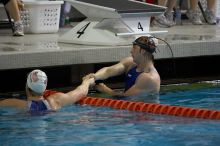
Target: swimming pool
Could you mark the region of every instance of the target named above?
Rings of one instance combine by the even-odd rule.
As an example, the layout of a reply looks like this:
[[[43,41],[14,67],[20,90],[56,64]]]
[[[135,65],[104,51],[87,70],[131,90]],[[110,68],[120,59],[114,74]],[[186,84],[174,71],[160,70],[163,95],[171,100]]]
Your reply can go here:
[[[122,110],[118,110],[102,107],[98,107],[75,105],[64,108],[59,112],[53,112],[35,115],[11,109],[0,108],[0,145],[70,145],[85,146],[83,145],[108,146],[120,146],[125,145],[138,146],[142,145],[153,146],[163,145],[164,146],[180,146],[184,145],[191,146],[218,146],[220,143],[220,121],[216,120],[198,119],[160,115]],[[160,97],[161,104],[178,105],[199,108],[204,108],[220,110],[220,87],[217,88],[206,88],[191,90],[176,90],[161,92]]]

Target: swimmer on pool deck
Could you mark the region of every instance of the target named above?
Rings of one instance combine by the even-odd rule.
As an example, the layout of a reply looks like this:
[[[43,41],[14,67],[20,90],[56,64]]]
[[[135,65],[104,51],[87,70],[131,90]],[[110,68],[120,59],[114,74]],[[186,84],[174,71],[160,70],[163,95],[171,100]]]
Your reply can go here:
[[[61,107],[75,103],[87,95],[89,88],[89,86],[94,84],[94,79],[92,78],[84,78],[81,85],[80,85],[75,89],[67,93],[64,93],[58,92],[48,96],[49,97],[44,97],[43,95],[46,90],[47,84],[47,76],[43,71],[39,70],[32,70],[34,71],[30,72],[27,78],[26,87],[26,92],[27,100],[22,100],[13,98],[9,99],[5,99],[1,101],[0,102],[0,106],[13,107],[24,109],[26,109],[29,111],[38,111],[57,110],[61,108]]]
[[[138,38],[133,42],[133,46],[130,52],[132,56],[121,60],[120,62],[114,65],[109,67],[105,67],[101,69],[95,73],[88,74],[86,77],[94,78],[96,82],[100,80],[104,80],[110,77],[116,76],[125,73],[126,77],[125,84],[125,88],[123,93],[114,91],[103,83],[100,83],[96,85],[97,90],[111,95],[114,96],[128,96],[145,95],[155,93],[159,93],[160,87],[160,78],[159,74],[154,66],[153,62],[154,58],[153,54],[156,50],[156,46],[154,41],[152,37],[144,36],[142,36]]]

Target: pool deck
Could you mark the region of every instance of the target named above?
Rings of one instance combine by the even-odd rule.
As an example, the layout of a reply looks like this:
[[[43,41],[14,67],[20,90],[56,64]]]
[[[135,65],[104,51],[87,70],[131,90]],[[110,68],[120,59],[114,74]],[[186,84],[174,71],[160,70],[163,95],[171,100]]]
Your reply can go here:
[[[68,65],[101,63],[114,62],[118,61],[122,58],[130,55],[131,46],[98,46],[80,45],[60,43],[58,41],[59,36],[69,29],[67,28],[63,29],[60,29],[58,33],[52,34],[27,34],[23,37],[15,37],[11,36],[11,30],[0,31],[0,70],[17,69],[27,68],[42,67],[48,67]],[[175,58],[190,57],[207,56],[220,55],[220,48],[219,50],[220,42],[220,25],[203,25],[197,26],[189,24],[185,24],[180,26],[176,26],[169,28],[152,27],[151,30],[168,30],[168,32],[157,36],[166,40],[170,44]],[[172,57],[171,52],[164,42],[159,42],[158,49],[157,53],[155,55],[155,59],[167,59]]]

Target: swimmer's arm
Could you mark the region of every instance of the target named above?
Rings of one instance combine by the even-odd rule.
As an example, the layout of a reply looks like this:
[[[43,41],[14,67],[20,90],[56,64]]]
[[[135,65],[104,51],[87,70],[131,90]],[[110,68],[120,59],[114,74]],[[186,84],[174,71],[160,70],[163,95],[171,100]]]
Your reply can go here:
[[[123,74],[131,63],[132,63],[133,59],[131,57],[127,57],[129,58],[126,58],[122,60],[118,63],[109,67],[105,67],[97,71],[94,75],[95,80],[104,80],[110,77],[111,77]]]
[[[63,93],[57,93],[48,97],[48,100],[52,109],[56,110],[62,108],[60,107],[76,103],[78,101],[84,97],[88,94],[89,86],[92,84],[94,84],[94,79],[92,78],[88,79],[85,79],[82,83],[81,85],[80,85],[75,89],[65,94]]]
[[[136,95],[140,93],[141,93],[140,89],[135,87],[136,86],[133,86],[128,90],[124,93],[122,92],[116,91],[110,88],[103,83],[101,83],[95,86],[98,91],[104,93],[105,93],[112,96],[116,96],[123,97]]]
[[[136,81],[135,84],[124,93],[124,96],[133,96],[144,93],[154,93],[159,92],[156,86],[156,82],[155,84],[156,81],[149,76],[145,74],[143,74],[139,76]]]
[[[70,102],[73,103],[74,103],[78,101],[84,97],[87,96],[89,89],[90,86],[94,84],[95,84],[94,78],[86,78],[88,79],[84,79],[81,85],[80,85],[74,90],[67,93],[66,93],[70,98]]]
[[[107,86],[103,83],[101,83],[95,86],[95,88],[100,92],[105,93],[112,96],[123,96],[125,95],[121,92],[120,92],[113,90]]]
[[[144,91],[137,86],[138,85],[133,85],[132,87],[127,90],[124,94],[124,96],[134,96],[142,93]]]
[[[99,80],[104,80],[109,78],[110,77],[116,76],[122,74],[124,71],[124,67],[121,63],[117,63],[119,64],[116,64],[112,66],[108,67],[105,67],[97,71],[94,75],[94,77],[96,81]]]
[[[97,90],[103,93],[106,93],[112,96],[119,96],[124,97],[129,96],[133,96],[143,93],[147,93],[151,91],[154,87],[153,88],[153,83],[151,77],[147,76],[143,74],[139,76],[136,81],[135,84],[124,93],[113,90],[107,86],[105,84],[101,83],[95,86]]]
[[[26,109],[27,107],[27,101],[14,98],[10,98],[12,99],[5,99],[0,101],[0,106],[3,107],[13,107],[22,109]]]
[[[143,74],[139,76],[136,81],[135,84],[124,93],[123,93],[113,90],[105,85],[106,84],[101,83],[97,85],[96,84],[96,89],[101,92],[104,93],[106,93],[112,96],[119,96],[123,97],[134,96],[145,93],[158,93],[159,91],[159,89],[157,89],[155,81],[151,76],[144,74]]]
[[[113,90],[107,86],[105,84],[101,83],[95,86],[97,90],[103,93],[106,93],[112,96],[119,96],[123,97],[128,96],[134,96],[147,91],[149,88],[149,84],[151,84],[149,80],[150,80],[148,76],[140,75],[137,79],[134,85],[125,92],[126,93],[120,92]]]

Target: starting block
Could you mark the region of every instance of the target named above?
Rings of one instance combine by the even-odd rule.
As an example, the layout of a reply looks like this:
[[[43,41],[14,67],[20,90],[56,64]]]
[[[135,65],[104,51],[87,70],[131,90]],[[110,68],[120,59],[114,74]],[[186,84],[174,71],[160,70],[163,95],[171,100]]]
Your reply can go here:
[[[127,45],[131,44],[134,39],[138,36],[144,35],[148,35],[158,33],[163,33],[168,31],[149,31],[150,26],[150,22],[151,16],[161,15],[165,11],[165,7],[149,4],[137,1],[129,0],[128,1],[124,0],[107,0],[109,1],[101,0],[64,0],[68,2],[80,12],[86,16],[87,18],[78,24],[66,33],[59,37],[58,41],[65,43],[83,44],[90,45]]]

